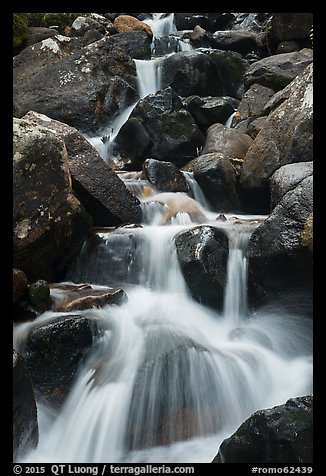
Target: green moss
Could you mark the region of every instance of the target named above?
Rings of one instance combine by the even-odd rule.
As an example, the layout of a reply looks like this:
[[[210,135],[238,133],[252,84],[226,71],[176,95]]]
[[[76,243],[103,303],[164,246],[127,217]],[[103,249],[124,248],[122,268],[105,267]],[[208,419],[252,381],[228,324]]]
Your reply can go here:
[[[13,48],[16,49],[22,46],[23,46],[27,39],[28,31],[28,18],[26,14],[24,13],[13,13]]]
[[[83,14],[77,13],[28,13],[28,22],[29,26],[38,27],[45,27],[56,26],[60,32],[64,32],[65,28],[70,27],[73,22],[76,18]]]

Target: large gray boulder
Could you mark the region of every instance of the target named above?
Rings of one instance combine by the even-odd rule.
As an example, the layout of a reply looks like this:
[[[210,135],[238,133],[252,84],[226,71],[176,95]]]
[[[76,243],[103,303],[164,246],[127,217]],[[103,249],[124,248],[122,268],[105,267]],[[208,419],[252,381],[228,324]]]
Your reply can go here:
[[[288,97],[270,113],[263,127],[245,156],[243,167],[240,178],[240,185],[244,190],[259,193],[259,191],[268,192],[269,188],[269,179],[276,170],[283,165],[295,162],[308,162],[313,160],[313,66],[312,64],[288,86],[288,91],[283,96]]]
[[[222,124],[218,123],[209,127],[207,134],[205,143],[201,153],[203,155],[211,153],[220,153],[225,155],[230,158],[243,159],[253,142],[252,138],[239,130],[228,128]]]
[[[31,111],[23,117],[31,123],[45,127],[53,134],[64,141],[67,152],[67,163],[72,179],[72,188],[81,201],[85,208],[92,218],[94,226],[111,226],[128,222],[139,222],[141,219],[141,208],[138,199],[130,193],[115,172],[111,170],[107,164],[99,155],[83,135],[74,128],[41,114]]]
[[[26,119],[14,119],[13,142],[13,236],[14,266],[23,270],[29,279],[36,279],[57,280],[65,273],[72,260],[79,251],[87,231],[91,223],[90,217],[82,207],[79,201],[72,192],[71,179],[68,164],[68,156],[65,143],[47,128],[37,125]]]
[[[296,186],[285,193],[268,218],[254,231],[249,240],[247,256],[249,261],[248,268],[248,283],[249,301],[252,306],[256,308],[277,299],[281,301],[286,297],[291,295],[295,297],[293,302],[297,312],[301,312],[302,303],[310,301],[312,293],[312,247],[313,203],[313,176],[310,175],[298,182]],[[282,175],[280,171],[279,182]],[[282,184],[277,188],[282,189]]]
[[[245,421],[232,436],[223,441],[218,453],[212,463],[227,463],[276,464],[280,463],[297,465],[304,464],[311,464],[313,460],[313,396],[305,396],[289,399],[286,404],[255,412]]]
[[[69,55],[64,54],[53,37],[47,39],[40,43],[41,47],[33,46],[29,47],[30,55],[16,65],[16,60],[14,67],[13,103],[16,116],[21,117],[30,110],[45,114],[52,118],[63,122],[82,130],[96,130],[112,119],[103,108],[104,102],[109,100],[108,96],[108,89],[112,79],[117,76],[124,80],[129,86],[134,88],[133,103],[138,97],[136,90],[136,74],[135,65],[131,57],[120,48],[111,44],[108,36]],[[48,59],[48,49],[52,56],[58,56],[55,61]],[[39,59],[35,63],[34,58],[39,55]],[[109,90],[110,98],[113,90]],[[44,58],[44,49],[46,54]]]
[[[227,212],[239,210],[241,206],[239,198],[236,189],[237,172],[229,158],[225,154],[215,153],[201,155],[188,163],[182,170],[194,172],[194,177],[200,186],[206,198],[215,210],[221,212]]]
[[[305,69],[313,60],[313,50],[306,48],[298,52],[287,53],[269,56],[255,62],[249,67],[244,76],[245,86],[247,90],[252,84],[257,83],[272,89],[276,92],[282,89],[290,83],[294,79],[305,70]]]
[[[93,346],[94,338],[97,334],[97,326],[94,318],[83,315],[64,315],[57,317],[50,322],[42,324],[32,329],[26,340],[24,347],[23,354],[30,372],[34,386],[36,395],[43,401],[55,407],[60,406],[63,402],[71,389],[80,365],[85,359],[87,355],[87,351]]]
[[[162,68],[162,82],[164,87],[171,86],[177,94],[184,97],[193,95],[204,96],[219,96],[223,94],[222,82],[216,71],[215,64],[209,56],[199,51],[195,50],[193,51],[183,51],[170,56],[163,61]]]
[[[196,300],[204,304],[221,310],[223,306],[224,289],[226,281],[226,271],[228,252],[228,239],[226,234],[222,231],[216,228],[208,226],[198,226],[188,231],[179,233],[175,238],[175,244],[178,258],[182,272],[191,293]]]
[[[38,430],[37,411],[32,382],[31,377],[23,357],[13,349],[13,461],[15,462],[19,458],[23,457],[25,453],[37,446],[38,440]]]
[[[172,88],[168,87],[161,91],[149,95],[140,101],[132,112],[130,117],[122,127],[115,141],[115,148],[126,168],[133,170],[140,170],[145,159],[150,158],[166,161],[173,162],[178,166],[183,165],[197,155],[198,151],[204,142],[204,137],[191,114],[183,107],[181,101]]]

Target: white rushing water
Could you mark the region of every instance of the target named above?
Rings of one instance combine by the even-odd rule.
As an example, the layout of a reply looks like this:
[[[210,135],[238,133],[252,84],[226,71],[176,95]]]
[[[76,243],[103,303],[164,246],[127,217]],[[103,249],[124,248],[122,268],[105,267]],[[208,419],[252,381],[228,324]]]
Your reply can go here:
[[[170,197],[170,193],[155,195],[157,191],[138,178],[128,183],[128,188],[144,201],[144,222],[142,227],[117,230],[113,233],[97,233],[103,239],[89,247],[85,244],[80,256],[70,272],[68,281],[79,284],[87,282],[93,285],[122,286],[127,292],[128,302],[85,311],[96,318],[101,331],[87,362],[82,365],[66,402],[58,413],[37,401],[40,435],[38,447],[24,457],[24,462],[79,463],[99,462],[128,463],[183,463],[210,462],[214,458],[223,439],[229,436],[256,410],[285,403],[288,398],[312,393],[312,332],[310,320],[292,315],[277,307],[251,314],[247,305],[247,265],[246,250],[249,236],[258,224],[249,218],[265,219],[261,217],[238,216],[237,225],[231,215],[226,214],[227,222],[215,221],[219,211],[212,211],[192,173],[184,172],[188,185],[199,210],[205,215],[207,224],[224,229],[229,239],[229,252],[223,310],[218,311],[203,305],[193,299],[180,269],[174,239],[177,234],[197,226],[184,208],[183,194],[174,194],[175,216],[163,226],[159,225],[167,209],[167,201],[158,204],[154,199]],[[161,88],[160,75],[161,58],[149,61],[136,60],[140,98]],[[135,105],[128,107],[99,137],[87,138],[107,161],[112,142]],[[151,27],[156,38],[176,31],[173,14],[152,14],[152,19],[145,20]],[[44,313],[33,322],[17,325],[14,336],[17,346],[21,345],[31,328],[51,318],[56,313]],[[127,274],[119,273],[127,249],[131,256]],[[151,195],[144,197],[144,185]],[[106,135],[108,140],[102,141],[101,136]]]
[[[256,410],[284,403],[288,398],[310,393],[312,382],[311,337],[310,321],[290,315],[274,315],[271,311],[255,316],[249,316],[246,301],[246,245],[250,233],[256,225],[232,225],[231,215],[225,215],[229,219],[221,224],[211,220],[213,212],[207,212],[207,223],[224,228],[229,237],[229,254],[224,309],[220,312],[204,306],[193,300],[180,270],[173,238],[179,233],[197,226],[190,218],[184,223],[185,213],[177,214],[172,224],[158,227],[155,213],[151,224],[121,232],[140,236],[135,255],[142,258],[135,285],[125,284],[129,300],[120,306],[110,306],[91,311],[104,331],[87,363],[82,367],[70,394],[60,413],[56,417],[43,405],[39,407],[40,427],[39,447],[24,458],[25,462],[165,462],[169,463],[210,462],[216,454],[220,443]],[[79,271],[89,272],[89,265],[99,269],[101,262],[89,260]],[[155,208],[157,216],[162,216],[162,209]],[[109,269],[106,284],[111,285]],[[110,234],[101,232],[103,238]]]
[[[177,31],[174,20],[174,13],[152,13],[152,18],[142,20],[151,27],[153,34],[153,39],[161,37],[166,36]]]

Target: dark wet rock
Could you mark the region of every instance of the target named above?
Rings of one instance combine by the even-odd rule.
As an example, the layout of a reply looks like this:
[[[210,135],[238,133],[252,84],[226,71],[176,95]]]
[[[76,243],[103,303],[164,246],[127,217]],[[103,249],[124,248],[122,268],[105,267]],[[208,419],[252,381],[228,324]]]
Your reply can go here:
[[[51,37],[58,35],[59,33],[57,30],[49,28],[41,27],[28,27],[27,45],[25,46],[29,46],[44,40]]]
[[[208,16],[210,14],[204,13],[175,13],[175,22],[177,30],[193,30],[197,25],[208,30],[210,22]]]
[[[234,158],[243,159],[253,142],[252,138],[238,130],[229,128],[227,128],[222,124],[217,123],[209,127],[205,143],[201,153],[203,155],[213,153],[218,153],[223,154],[230,158]]]
[[[105,306],[114,304],[119,305],[127,301],[127,293],[121,288],[108,288],[94,289],[90,286],[82,287],[79,286],[78,289],[70,290],[72,289],[60,293],[60,297],[55,299],[55,303],[51,310],[61,312],[68,312],[81,310],[85,310],[93,308],[101,308]],[[52,293],[56,288],[52,286]]]
[[[32,329],[26,341],[23,353],[32,378],[36,395],[43,401],[55,406],[60,406],[67,396],[70,391],[80,365],[87,356],[87,351],[92,347],[94,339],[97,333],[97,327],[94,318],[78,315],[61,315],[51,322],[40,325]]]
[[[194,173],[194,177],[200,186],[205,196],[215,210],[226,212],[238,210],[241,208],[240,202],[236,190],[236,171],[232,163],[226,155],[219,153],[212,153],[202,155],[194,159],[186,165],[183,169]]]
[[[30,50],[30,55],[14,65],[14,109],[16,116],[21,117],[30,110],[45,114],[54,119],[61,121],[84,131],[89,130],[96,131],[111,119],[103,109],[103,105],[111,79],[118,76],[124,80],[131,88],[136,88],[136,74],[135,65],[131,57],[120,48],[111,44],[108,37],[86,46],[71,54],[63,56],[59,46],[53,37],[41,42],[38,51]],[[62,43],[67,45],[74,39],[66,37],[60,37],[65,39]],[[37,68],[34,60],[35,56],[39,58]],[[56,58],[52,61],[47,60],[49,55]],[[134,101],[139,97],[134,89]],[[43,42],[48,42],[45,47]]]
[[[123,32],[113,35],[108,38],[108,43],[119,47],[129,55],[133,58],[137,59],[148,60],[151,58],[151,43],[149,38],[145,31],[134,31],[132,30]]]
[[[209,47],[211,43],[211,35],[203,28],[199,25],[196,25],[189,37],[191,44],[192,44],[196,47]]]
[[[165,192],[189,192],[186,180],[182,173],[173,163],[169,162],[160,161],[153,159],[147,159],[143,164],[142,170],[142,174],[143,178],[149,181],[158,191]]]
[[[245,30],[238,30],[231,30],[217,31],[212,35],[211,46],[218,49],[239,52],[237,53],[245,54],[251,51],[263,46],[265,41],[261,34],[259,35],[255,33]]]
[[[255,119],[248,124],[245,128],[244,132],[248,135],[254,140],[260,132],[265,126],[266,120],[267,120],[267,116],[262,116]],[[236,128],[241,130],[241,122]]]
[[[247,90],[252,84],[257,83],[269,88],[276,92],[282,89],[290,83],[294,79],[303,72],[308,65],[313,62],[313,53],[311,49],[306,48],[297,52],[274,55],[262,59],[252,64],[244,75],[245,85]]]
[[[275,53],[278,54],[295,52],[296,51],[300,51],[301,48],[298,42],[291,40],[287,41],[283,41],[278,44],[277,48]]]
[[[130,222],[139,222],[141,219],[141,213],[140,204],[137,198],[132,195],[127,189],[124,184],[102,159],[82,134],[75,129],[67,125],[31,111],[24,117],[34,124],[46,127],[48,131],[54,134],[64,142],[67,153],[67,161],[72,179],[72,186],[74,191],[81,201],[87,211],[92,216],[94,226],[110,226]]]
[[[175,242],[178,258],[183,275],[193,297],[199,302],[221,310],[223,306],[223,298],[226,279],[226,268],[228,253],[228,239],[224,232],[213,227],[207,226],[199,226],[188,231],[179,233],[175,238]]]
[[[222,81],[216,72],[216,68],[214,63],[210,57],[202,52],[196,50],[192,51],[182,51],[168,57],[163,61],[162,68],[162,83],[165,87],[170,85],[178,95],[186,97],[191,95],[208,96],[218,96],[223,95]]]
[[[313,396],[303,396],[288,400],[286,404],[255,412],[242,424],[234,434],[223,442],[217,455],[212,462],[217,463],[236,463],[269,464],[281,463],[290,464],[311,464],[313,460]]]
[[[313,13],[273,13],[270,23],[270,27],[268,32],[269,40],[276,40],[280,42],[290,40],[309,40],[310,34],[313,24]]]
[[[263,114],[264,110],[266,104],[274,94],[274,91],[259,84],[253,84],[244,94],[239,104],[238,104],[236,113],[232,121],[232,127],[248,119],[251,121],[259,117]]]
[[[140,252],[143,246],[143,237],[131,228],[127,230],[123,227],[114,229],[102,235],[95,233],[91,233],[86,241],[80,254],[71,268],[67,276],[67,280],[79,283],[83,283],[87,282],[100,285],[118,287],[125,286],[125,283],[135,284],[139,284],[139,274],[143,264],[143,257]]]
[[[219,95],[230,96],[240,100],[245,90],[244,87],[244,77],[245,73],[249,67],[249,63],[243,58],[241,54],[236,52],[211,49],[202,49],[201,51],[205,52],[215,65],[217,78],[219,78],[219,83],[222,85],[219,88],[220,93],[215,95]],[[215,77],[214,81],[216,81]]]
[[[104,35],[97,30],[89,30],[84,34],[83,39],[83,43],[85,46],[95,42],[103,38]]]
[[[15,268],[13,268],[13,302],[14,304],[22,298],[26,294],[28,286],[28,280],[25,274],[22,270]]]
[[[28,288],[28,299],[32,306],[38,313],[42,313],[50,309],[52,304],[50,296],[50,291],[48,283],[44,280],[39,280],[30,284]]]
[[[186,108],[194,118],[203,133],[206,133],[209,126],[216,123],[220,123],[224,124],[237,107],[239,102],[233,98],[225,96],[219,97],[208,97],[190,96],[185,99],[184,102]]]
[[[86,233],[90,225],[90,218],[82,207],[79,201],[72,193],[67,154],[65,143],[47,128],[37,125],[26,119],[14,119],[13,148],[14,185],[13,189],[14,261],[14,266],[22,269],[30,280],[36,279],[57,280],[66,271],[72,260],[79,251]]]
[[[306,70],[289,85],[286,92],[279,97],[280,102],[284,96],[289,97],[270,113],[263,127],[250,148],[245,157],[240,178],[240,184],[245,193],[251,194],[251,199],[247,198],[248,203],[263,202],[263,197],[269,194],[269,179],[276,170],[283,165],[295,162],[310,162],[313,157],[313,70],[312,63]]]
[[[140,170],[142,165],[146,158],[153,158],[159,160],[174,162],[177,166],[182,165],[197,155],[198,150],[204,142],[204,137],[190,113],[182,108],[182,103],[171,87],[157,93],[149,95],[138,103],[127,122],[122,127],[115,141],[115,145],[126,168],[133,170]]]
[[[283,295],[290,293],[300,295],[297,304],[300,308],[300,301],[308,300],[312,290],[312,246],[313,176],[310,175],[299,182],[294,188],[290,188],[283,196],[264,223],[256,229],[250,238],[248,248],[248,257],[249,261],[248,274],[249,302],[256,308],[273,300],[282,300]]]
[[[271,17],[271,13],[232,13],[233,18],[231,18],[229,24],[227,25],[228,29],[235,30],[244,30],[252,32],[259,33],[263,32],[266,28],[266,23]]]
[[[38,442],[38,430],[37,411],[31,377],[23,357],[13,350],[13,460],[14,462],[23,457],[25,453],[37,446]]]
[[[278,169],[271,177],[271,207],[274,208],[281,200],[285,194],[289,191],[293,189],[303,180],[309,176],[313,175],[313,162],[300,162],[286,165]]]

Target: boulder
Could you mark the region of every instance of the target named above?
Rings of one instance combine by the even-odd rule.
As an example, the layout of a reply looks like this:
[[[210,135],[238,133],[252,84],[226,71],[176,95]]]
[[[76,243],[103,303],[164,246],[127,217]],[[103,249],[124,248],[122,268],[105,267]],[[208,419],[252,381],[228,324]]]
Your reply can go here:
[[[151,43],[149,38],[145,31],[130,30],[123,32],[110,36],[108,40],[108,44],[117,46],[127,53],[130,56],[135,59],[148,60],[151,58]]]
[[[74,21],[71,26],[70,30],[69,35],[75,37],[82,36],[87,32],[91,30],[95,30],[101,32],[99,33],[105,34],[106,30],[104,26],[95,19],[89,16],[78,16]]]
[[[312,224],[313,202],[313,176],[311,175],[298,182],[296,186],[285,193],[268,218],[254,231],[249,240],[247,255],[249,260],[248,269],[248,285],[249,301],[252,307],[256,308],[273,300],[281,301],[287,296],[291,295],[296,296],[296,311],[300,312],[301,303],[310,301],[312,291]],[[282,190],[282,180],[276,181],[281,184],[279,188]],[[279,173],[278,179],[283,176]]]
[[[234,158],[243,159],[253,142],[252,138],[238,130],[225,127],[223,124],[216,123],[210,126],[207,132],[206,141],[200,155],[204,155],[212,153],[218,153],[223,154],[230,158]]]
[[[87,351],[92,347],[94,339],[97,333],[96,321],[92,318],[84,315],[62,315],[47,323],[40,323],[38,327],[33,327],[26,340],[23,354],[32,377],[33,382],[36,395],[43,401],[55,407],[61,406],[70,391],[80,365],[85,359],[87,355]]]
[[[248,89],[252,84],[257,83],[269,88],[276,92],[282,89],[290,83],[294,79],[303,72],[308,65],[313,62],[313,53],[311,49],[306,48],[297,52],[274,55],[267,57],[255,62],[249,67],[244,76],[245,88]]]
[[[240,100],[244,92],[244,76],[249,67],[249,63],[243,58],[241,54],[236,52],[211,49],[205,50],[206,49],[201,49],[214,63],[216,71],[214,81],[218,79],[219,87],[219,94],[215,94],[216,96],[220,95],[229,96]]]
[[[40,43],[41,51],[34,51],[29,60],[22,61],[17,71],[14,66],[14,113],[20,118],[30,110],[36,111],[85,131],[96,131],[101,127],[106,125],[112,119],[102,107],[112,78],[117,76],[123,79],[130,87],[134,88],[134,102],[138,97],[136,90],[136,72],[135,65],[131,57],[120,48],[111,44],[108,37],[84,47],[72,54],[62,57],[61,50],[52,37]],[[32,58],[40,54],[39,65],[43,60],[43,66],[38,68]],[[58,55],[59,59],[54,62],[47,59],[49,49],[52,56]],[[43,42],[49,43],[42,49]],[[44,49],[46,56],[42,57]]]
[[[50,38],[59,34],[60,33],[56,30],[51,28],[41,27],[29,27],[28,29],[27,44],[26,46],[30,46],[42,41],[48,38]]]
[[[255,119],[253,121],[249,121],[249,124],[246,125],[244,130],[242,131],[244,132],[248,135],[254,140],[260,132],[264,127],[267,119],[267,116],[262,116]],[[244,124],[243,122],[236,126],[236,130],[238,127],[241,131],[241,125]]]
[[[209,47],[211,43],[211,35],[203,28],[199,25],[196,25],[192,32],[191,33],[189,38],[192,44],[196,47]]]
[[[224,289],[226,281],[226,270],[228,254],[228,239],[226,234],[222,231],[216,228],[208,226],[198,226],[188,231],[179,233],[175,238],[175,244],[178,258],[182,272],[190,292],[194,299],[201,303],[221,310],[223,306]]]
[[[276,170],[283,165],[295,162],[310,162],[313,157],[313,67],[311,63],[306,70],[289,85],[287,93],[288,98],[284,101],[270,113],[263,127],[250,148],[246,154],[240,179],[240,186],[253,197],[247,202],[264,201],[263,197],[269,194],[269,179]],[[257,208],[256,213],[260,213]]]
[[[197,124],[203,133],[206,133],[209,126],[216,123],[220,123],[224,124],[237,107],[238,103],[236,99],[227,96],[215,97],[210,96],[208,97],[190,96],[183,101],[186,108],[194,118]]]
[[[38,431],[37,410],[31,377],[23,357],[13,349],[13,460],[14,462],[23,457],[25,453],[37,446],[38,442]]]
[[[237,173],[229,158],[225,155],[220,153],[208,153],[200,156],[194,159],[186,165],[183,169],[194,173],[194,177],[214,210],[221,212],[227,212],[239,210],[241,206],[236,190],[236,179]]]
[[[165,192],[187,192],[189,191],[187,183],[185,177],[182,173],[173,163],[169,162],[160,161],[153,159],[148,159],[143,163],[142,172],[142,177],[150,182],[158,191]]]
[[[206,96],[219,96],[224,94],[220,77],[217,73],[215,65],[211,58],[207,55],[200,51],[195,50],[193,51],[182,51],[165,58],[162,65],[162,83],[164,87],[171,86],[178,95],[186,97],[191,95]]]
[[[190,113],[182,108],[182,103],[171,87],[147,96],[138,103],[126,123],[122,127],[115,141],[115,153],[119,153],[121,159],[130,170],[140,170],[145,158],[153,158],[159,160],[174,162],[178,166],[183,165],[197,154],[204,141],[204,137]]]
[[[82,207],[79,201],[72,193],[67,153],[65,143],[47,128],[34,124],[27,119],[14,119],[13,144],[13,218],[14,234],[13,238],[14,256],[14,266],[23,270],[30,280],[37,279],[58,280],[67,269],[73,259],[79,251],[91,222],[89,216]]]
[[[97,233],[96,229],[89,235],[80,254],[72,266],[67,275],[67,280],[77,283],[84,283],[86,282],[99,285],[116,287],[125,286],[126,283],[135,284],[139,284],[140,272],[143,266],[143,262],[144,258],[140,250],[144,249],[143,240],[144,238],[135,230],[130,229],[127,234],[125,227],[114,229],[110,228],[102,230],[101,234]]]
[[[271,185],[271,207],[274,208],[281,200],[286,193],[293,189],[303,180],[309,176],[313,175],[313,162],[300,162],[298,163],[288,164],[279,168],[271,177],[270,181]]]
[[[28,299],[32,306],[38,313],[42,313],[50,309],[52,304],[50,296],[50,289],[48,283],[44,280],[39,280],[30,284],[28,288]]]
[[[94,226],[108,226],[130,222],[139,222],[141,219],[141,211],[140,204],[137,198],[130,193],[114,171],[112,171],[82,134],[74,128],[41,114],[30,111],[25,117],[28,121],[36,126],[46,127],[49,132],[64,141],[67,153],[67,164],[71,174],[73,190],[79,198],[87,211],[92,217]]]
[[[232,121],[232,127],[234,127],[238,124],[248,119],[251,121],[263,115],[265,106],[268,101],[274,94],[273,90],[259,84],[253,84],[244,94],[239,104],[238,104],[236,113]]]
[[[129,31],[131,30],[136,31],[144,31],[147,35],[151,41],[153,37],[153,33],[150,26],[134,17],[130,15],[120,15],[116,17],[113,23],[114,28],[116,29],[118,33]]]
[[[313,396],[304,396],[290,399],[283,405],[255,412],[243,423],[233,435],[223,441],[218,453],[212,463],[246,463],[262,465],[269,464],[291,464],[298,465],[312,464],[313,460]]]
[[[297,40],[309,39],[310,34],[313,24],[313,13],[273,13],[273,15],[270,22],[270,26],[268,34],[269,40],[273,40],[274,39],[278,41]]]
[[[229,50],[244,54],[263,46],[263,38],[259,35],[253,32],[246,30],[238,30],[231,30],[217,31],[212,35],[211,46],[218,49],[225,50]]]

